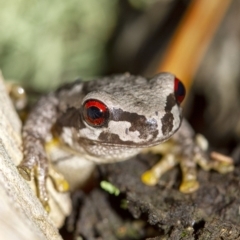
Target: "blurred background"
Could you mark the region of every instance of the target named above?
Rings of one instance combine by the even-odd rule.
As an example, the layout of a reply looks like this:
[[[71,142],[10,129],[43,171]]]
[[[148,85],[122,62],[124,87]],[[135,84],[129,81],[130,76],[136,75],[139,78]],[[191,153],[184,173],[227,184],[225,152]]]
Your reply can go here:
[[[239,141],[240,133],[240,98],[240,0],[210,0],[110,0],[28,1],[24,0],[14,1],[6,1],[0,0],[0,67],[6,79],[17,81],[30,92],[32,91],[42,93],[55,88],[63,83],[68,82],[80,77],[87,80],[98,76],[126,72],[143,75],[149,77],[160,71],[170,71],[177,75],[186,85],[188,92],[188,97],[184,107],[185,115],[197,131],[205,134],[213,146],[220,147],[224,151],[233,150]]]

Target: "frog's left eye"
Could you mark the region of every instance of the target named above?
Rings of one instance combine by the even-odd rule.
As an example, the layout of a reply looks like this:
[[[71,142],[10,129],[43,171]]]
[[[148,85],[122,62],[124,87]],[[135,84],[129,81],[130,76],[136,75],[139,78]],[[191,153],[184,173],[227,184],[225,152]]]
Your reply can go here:
[[[181,81],[179,79],[175,78],[174,87],[174,91],[176,99],[177,100],[179,104],[184,100],[185,96],[186,93],[185,88]]]
[[[85,121],[90,125],[94,127],[100,127],[102,126],[108,121],[109,117],[109,111],[106,105],[100,101],[99,100],[91,99],[85,102],[83,106],[83,116]]]

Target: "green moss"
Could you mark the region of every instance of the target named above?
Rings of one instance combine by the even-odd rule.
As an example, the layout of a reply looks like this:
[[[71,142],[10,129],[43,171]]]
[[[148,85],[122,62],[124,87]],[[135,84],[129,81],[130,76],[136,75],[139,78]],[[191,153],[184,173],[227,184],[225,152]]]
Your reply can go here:
[[[105,47],[106,43],[111,35],[117,19],[117,0],[80,0],[58,1],[54,0],[50,1],[23,0],[15,1],[8,1],[0,0],[0,67],[4,74],[5,78],[20,80],[22,84],[42,90],[52,88],[67,80],[72,80],[79,76],[86,77],[90,77],[101,74],[104,67],[106,58]]]

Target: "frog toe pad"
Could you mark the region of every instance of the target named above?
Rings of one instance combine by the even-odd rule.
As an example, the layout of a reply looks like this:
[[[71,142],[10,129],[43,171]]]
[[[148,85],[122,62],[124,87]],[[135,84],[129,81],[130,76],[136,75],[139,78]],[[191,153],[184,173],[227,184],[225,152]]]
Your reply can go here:
[[[63,175],[58,172],[51,166],[50,165],[49,171],[49,175],[54,185],[55,189],[59,192],[64,192],[69,191],[69,184],[66,180]]]
[[[141,177],[142,182],[147,185],[149,186],[153,186],[157,184],[159,178],[155,175],[153,171],[149,170],[149,171],[144,172]]]
[[[21,166],[21,165],[17,167],[18,170],[20,174],[25,180],[30,181],[31,179],[31,169],[27,168],[29,167]]]
[[[185,181],[181,183],[179,190],[183,193],[191,193],[196,191],[197,189],[198,191],[199,186],[199,182],[195,180],[188,180],[190,181]]]

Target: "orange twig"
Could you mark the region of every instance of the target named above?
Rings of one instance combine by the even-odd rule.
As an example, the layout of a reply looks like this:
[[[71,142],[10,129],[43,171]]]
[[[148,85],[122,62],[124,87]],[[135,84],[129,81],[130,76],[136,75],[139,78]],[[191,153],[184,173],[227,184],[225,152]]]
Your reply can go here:
[[[210,42],[214,35],[221,21],[227,10],[231,0],[194,0],[189,7],[170,43],[168,48],[162,61],[157,70],[157,72],[164,71],[168,71],[173,73],[181,79],[184,83],[188,91],[191,85],[192,79]]]

